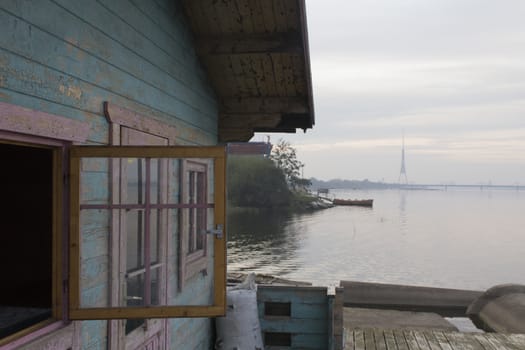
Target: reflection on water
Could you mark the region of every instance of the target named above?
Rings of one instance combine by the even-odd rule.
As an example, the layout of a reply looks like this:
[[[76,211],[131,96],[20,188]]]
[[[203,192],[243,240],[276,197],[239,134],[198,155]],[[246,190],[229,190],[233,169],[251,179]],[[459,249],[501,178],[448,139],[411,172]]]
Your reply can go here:
[[[507,190],[451,189],[444,191],[404,191],[390,190],[365,192],[341,191],[336,193],[337,198],[374,198],[374,208],[338,207],[302,215],[280,215],[270,212],[253,213],[237,212],[229,215],[228,270],[233,271],[249,271],[272,274],[287,278],[308,281],[321,285],[335,285],[340,279],[461,288],[484,289],[499,283],[525,283],[525,214],[525,193]]]
[[[399,193],[400,202],[399,207],[399,212],[400,222],[401,234],[405,235],[406,234],[408,233],[408,218],[406,210],[406,198],[407,192],[402,190]]]
[[[228,265],[230,271],[255,271],[263,266],[263,271],[258,272],[279,275],[285,274],[296,268],[294,261],[299,244],[301,228],[300,220],[295,220],[293,216],[273,211],[250,211],[234,211],[228,215],[229,238],[228,245]]]

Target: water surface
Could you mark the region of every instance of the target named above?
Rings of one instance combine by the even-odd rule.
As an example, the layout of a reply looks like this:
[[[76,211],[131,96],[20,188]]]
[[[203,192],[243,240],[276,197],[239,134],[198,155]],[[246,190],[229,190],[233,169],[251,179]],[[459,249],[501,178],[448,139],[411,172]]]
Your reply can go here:
[[[525,192],[513,190],[466,188],[443,190],[382,190],[370,192],[342,190],[330,192],[338,198],[374,198],[374,208],[340,207],[299,215],[282,215],[272,212],[235,212],[229,215],[228,270],[271,274],[287,278],[312,282],[317,285],[337,285],[340,279],[456,288],[483,289],[502,283],[525,283]]]

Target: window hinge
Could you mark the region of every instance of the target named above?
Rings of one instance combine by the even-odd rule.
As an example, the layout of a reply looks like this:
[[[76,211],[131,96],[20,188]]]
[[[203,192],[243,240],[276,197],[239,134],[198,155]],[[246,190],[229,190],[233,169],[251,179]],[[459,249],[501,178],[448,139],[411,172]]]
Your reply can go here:
[[[207,230],[202,233],[214,235],[217,237],[215,238],[222,239],[223,237],[223,226],[222,224],[218,224],[215,229]]]

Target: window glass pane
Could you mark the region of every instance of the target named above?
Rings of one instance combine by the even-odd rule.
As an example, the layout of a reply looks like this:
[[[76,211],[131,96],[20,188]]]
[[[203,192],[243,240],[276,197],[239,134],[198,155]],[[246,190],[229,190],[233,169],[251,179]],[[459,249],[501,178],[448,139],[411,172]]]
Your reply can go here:
[[[150,305],[160,305],[160,282],[161,284],[160,278],[160,274],[162,270],[160,266],[155,266],[151,271],[151,301]]]
[[[206,224],[206,209],[204,208],[200,208],[196,209],[197,214],[196,217],[196,241],[195,246],[196,244],[196,250],[200,250],[204,248],[204,240],[206,229],[207,229]]]
[[[208,209],[204,208],[184,208],[180,209],[181,217],[181,226],[183,242],[185,249],[183,254],[188,255],[196,254],[198,251],[200,255],[204,255],[203,251],[206,247],[206,237],[208,236],[207,231],[212,229],[212,225],[207,225],[207,220],[206,218]]]
[[[160,249],[159,244],[160,228],[161,226],[159,222],[160,219],[159,210],[152,209],[150,212],[150,260],[152,264],[159,262],[159,251]]]
[[[126,268],[128,272],[143,267],[144,263],[144,211],[132,209],[133,210],[125,210],[126,220],[126,226],[124,232],[126,236],[126,248],[127,252],[126,257]]]
[[[198,203],[202,204],[206,203],[206,185],[205,180],[206,174],[203,172],[198,172],[197,174],[196,189],[197,194],[196,203]]]
[[[149,158],[139,157],[105,159],[91,158],[81,163],[80,176],[80,240],[79,273],[80,277],[79,292],[80,309],[98,307],[181,306],[214,305],[214,263],[212,259],[214,250],[214,237],[203,233],[214,228],[214,213],[213,204],[213,160],[198,158],[191,159],[173,158]],[[126,333],[144,325],[144,320],[133,319],[126,322]]]
[[[121,164],[125,177],[121,182],[124,182],[122,195],[123,199],[123,203],[134,204],[143,204],[145,200],[146,163],[144,158],[128,158],[126,159],[122,159]]]
[[[126,278],[126,301],[125,306],[140,306],[144,305],[144,273],[142,272],[136,275],[128,274]]]
[[[196,181],[195,183],[196,176],[196,172],[194,171],[190,171],[188,177],[189,175],[188,186],[188,198],[187,203],[196,203],[195,200],[196,200],[195,196],[196,188]]]
[[[196,221],[195,217],[196,209],[194,208],[190,208],[186,211],[188,212],[187,218],[188,216],[188,221],[187,230],[186,232],[188,236],[188,253],[191,253],[195,251],[195,228],[196,230],[195,221]]]
[[[208,162],[204,161],[197,162],[195,161],[187,161],[186,166],[185,186],[186,192],[184,202],[190,205],[184,216],[184,229],[187,236],[186,242],[187,248],[187,254],[191,254],[205,248],[204,232],[206,231],[206,208],[201,207],[207,204],[207,174]]]
[[[182,183],[180,175],[181,169],[180,170],[181,159],[169,159],[167,162],[167,169],[168,177],[167,184],[168,182],[167,197],[167,202],[172,203],[181,203],[181,189]]]
[[[149,163],[150,169],[150,203],[158,203],[159,198],[160,184],[160,174],[159,170],[162,162],[157,159],[151,159]]]
[[[128,319],[126,320],[125,333],[126,335],[130,333],[134,330],[144,325],[145,325],[146,320],[144,319]]]

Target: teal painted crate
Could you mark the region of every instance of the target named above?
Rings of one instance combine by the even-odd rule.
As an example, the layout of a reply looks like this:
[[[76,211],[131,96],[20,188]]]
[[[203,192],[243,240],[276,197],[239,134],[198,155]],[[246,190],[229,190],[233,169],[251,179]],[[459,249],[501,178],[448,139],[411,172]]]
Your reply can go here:
[[[338,349],[338,342],[334,341],[342,331],[342,322],[338,322],[334,296],[328,294],[328,288],[324,287],[269,286],[262,285],[258,287],[257,296],[259,317],[261,324],[261,329],[265,343],[265,349]]]

